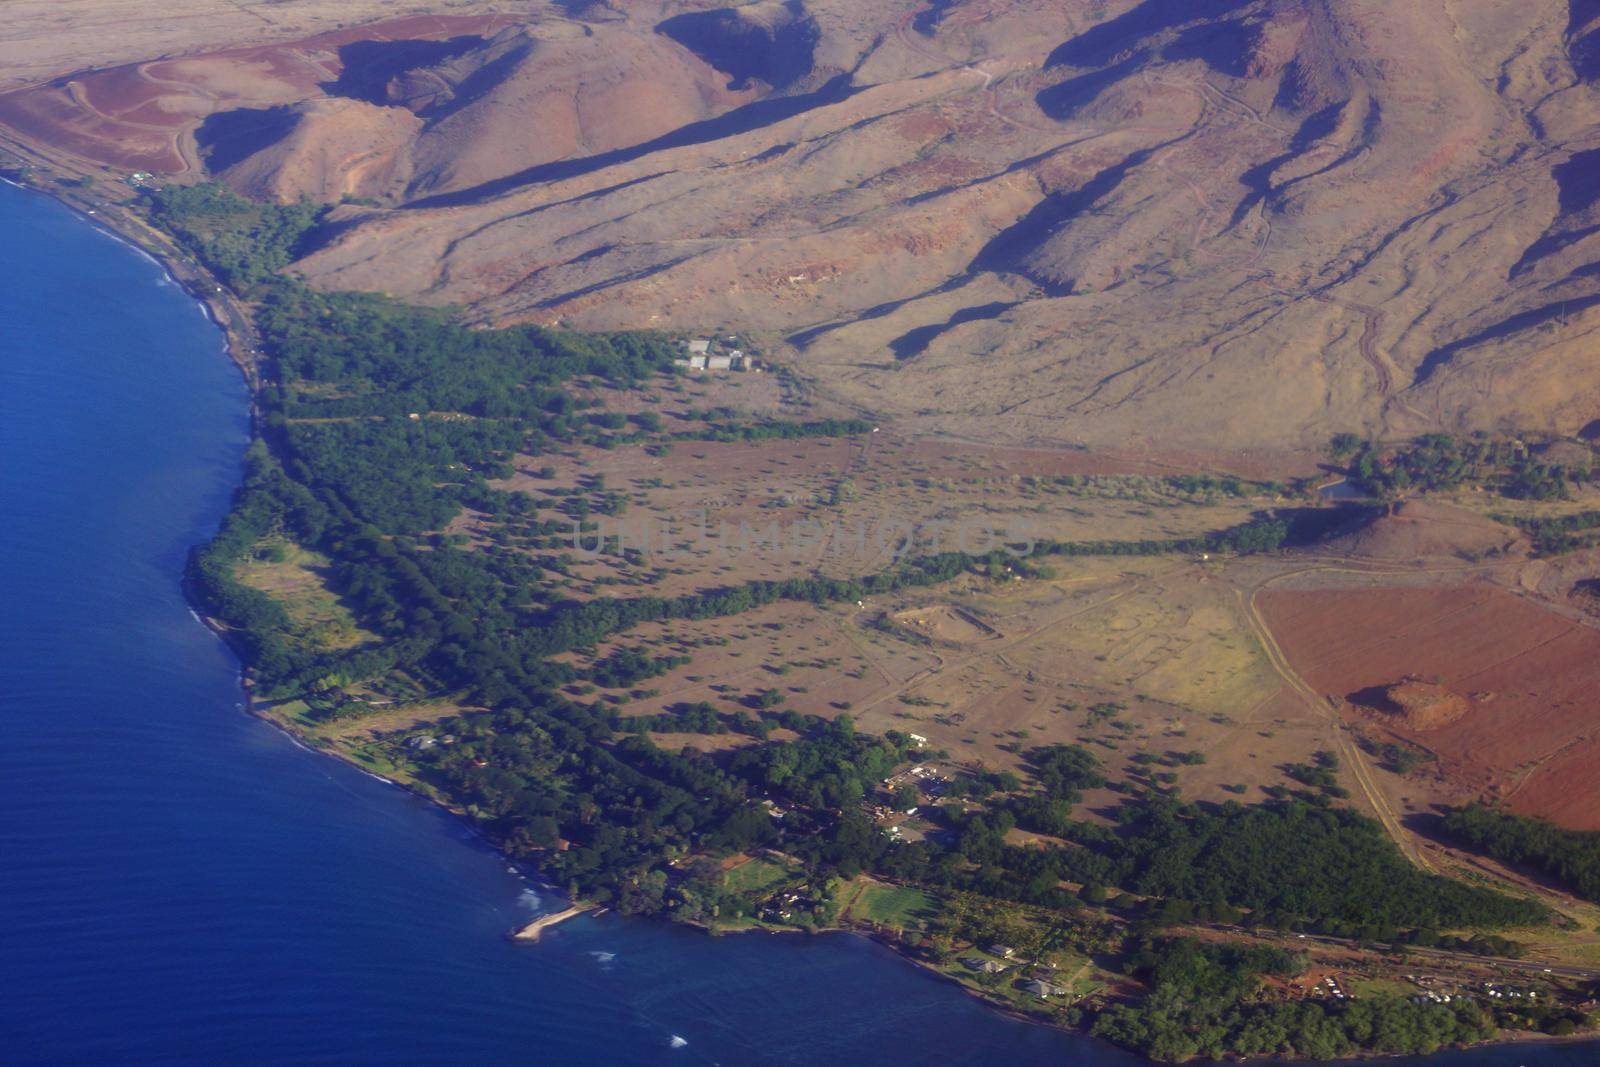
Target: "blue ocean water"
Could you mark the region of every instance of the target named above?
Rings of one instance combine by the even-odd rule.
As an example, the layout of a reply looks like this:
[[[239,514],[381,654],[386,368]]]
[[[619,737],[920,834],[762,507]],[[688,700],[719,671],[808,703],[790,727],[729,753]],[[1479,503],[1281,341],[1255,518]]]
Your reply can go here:
[[[512,945],[503,936],[544,904],[456,821],[400,790],[308,751],[240,711],[235,660],[184,606],[178,583],[186,550],[211,532],[225,507],[247,439],[246,394],[215,329],[158,267],[45,198],[0,184],[0,1063],[679,1064],[815,1063],[1128,1065],[1137,1061],[1093,1042],[1005,1019],[870,943],[849,936],[713,938],[651,922],[586,917],[559,927],[537,946]],[[1592,1047],[1498,1049],[1429,1060],[1450,1067],[1576,1066],[1600,1058]]]

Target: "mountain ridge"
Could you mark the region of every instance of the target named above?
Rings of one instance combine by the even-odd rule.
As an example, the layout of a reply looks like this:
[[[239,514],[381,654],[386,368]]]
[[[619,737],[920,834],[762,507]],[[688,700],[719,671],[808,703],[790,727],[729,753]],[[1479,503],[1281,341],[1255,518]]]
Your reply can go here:
[[[340,207],[328,240],[295,265],[311,283],[462,306],[477,323],[557,322],[578,328],[750,329],[837,400],[925,429],[994,440],[1211,449],[1306,448],[1343,429],[1382,434],[1522,428],[1572,433],[1594,421],[1600,372],[1587,357],[1600,316],[1599,4],[1550,0],[1493,9],[1438,0],[1397,7],[1364,0],[1138,0],[1094,4],[1012,0],[856,5],[839,0],[768,0],[737,6],[654,0],[631,5],[544,5],[419,39],[333,48],[326,79],[272,88],[275,130],[214,173],[252,196],[377,197],[377,206]],[[0,122],[103,98],[110,91],[89,80],[0,96]],[[220,67],[202,57],[179,71],[216,89]],[[226,127],[233,106],[200,118],[197,129]]]

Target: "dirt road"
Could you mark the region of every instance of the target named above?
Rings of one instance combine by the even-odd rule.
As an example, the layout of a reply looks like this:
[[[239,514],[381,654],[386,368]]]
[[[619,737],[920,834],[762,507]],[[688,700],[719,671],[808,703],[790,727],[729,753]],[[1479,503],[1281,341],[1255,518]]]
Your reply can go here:
[[[1243,590],[1234,589],[1243,616],[1263,648],[1273,669],[1299,698],[1333,724],[1339,758],[1348,768],[1367,804],[1404,855],[1418,867],[1430,873],[1437,873],[1437,869],[1401,822],[1399,816],[1375,781],[1364,755],[1351,740],[1336,709],[1294,671],[1261,615],[1256,604],[1259,587],[1246,594]]]

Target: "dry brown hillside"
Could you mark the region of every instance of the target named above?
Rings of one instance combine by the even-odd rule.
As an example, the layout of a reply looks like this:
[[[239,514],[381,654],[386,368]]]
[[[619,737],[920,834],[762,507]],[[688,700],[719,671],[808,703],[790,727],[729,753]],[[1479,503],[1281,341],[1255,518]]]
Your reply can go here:
[[[1233,449],[1304,445],[1348,429],[1395,432],[1509,426],[1579,432],[1600,414],[1600,0],[872,0],[766,0],[723,7],[685,0],[474,5],[474,22],[416,32],[342,30],[338,39],[240,60],[217,54],[84,76],[0,97],[0,121],[101,159],[118,137],[159,147],[176,174],[212,172],[257,195],[380,196],[386,208],[340,208],[344,225],[300,266],[313,283],[468,305],[481,321],[698,329],[729,323],[780,340],[824,392],[916,428],[986,439]],[[136,81],[157,95],[111,108]]]

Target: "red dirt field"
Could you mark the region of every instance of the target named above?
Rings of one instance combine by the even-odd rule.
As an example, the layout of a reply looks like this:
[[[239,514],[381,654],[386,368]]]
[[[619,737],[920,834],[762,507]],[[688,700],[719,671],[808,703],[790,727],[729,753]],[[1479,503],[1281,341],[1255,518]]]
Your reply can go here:
[[[490,34],[516,21],[508,16],[415,16],[346,28],[286,43],[240,48],[110,68],[62,78],[51,83],[0,94],[0,122],[27,137],[118,168],[174,175],[196,168],[186,136],[208,115],[236,108],[287,104],[320,94],[319,85],[337,78],[342,69],[339,49],[359,41],[441,40],[462,35]]]
[[[1260,594],[1258,607],[1294,669],[1313,687],[1345,703],[1345,712],[1435,752],[1446,780],[1464,793],[1499,797],[1517,812],[1544,817],[1571,828],[1600,830],[1600,637],[1600,633],[1492,586],[1475,584],[1455,587],[1271,591]],[[1368,691],[1376,692],[1409,676],[1435,681],[1470,699],[1471,709],[1462,717],[1430,731],[1407,730],[1378,710]]]
[[[176,143],[177,132],[118,123],[100,116],[80,105],[70,85],[0,96],[0,122],[24,135],[78,155],[129,170],[143,170],[155,173],[179,173],[187,164]]]

